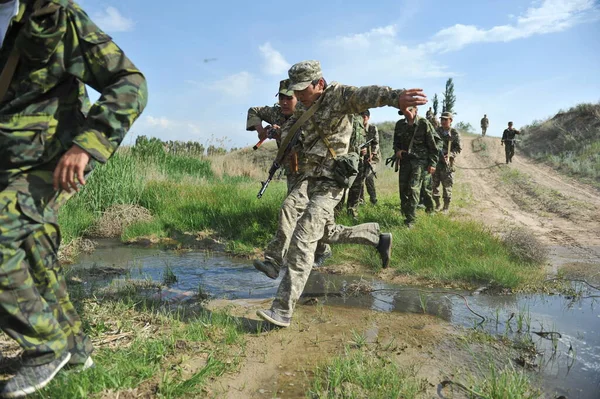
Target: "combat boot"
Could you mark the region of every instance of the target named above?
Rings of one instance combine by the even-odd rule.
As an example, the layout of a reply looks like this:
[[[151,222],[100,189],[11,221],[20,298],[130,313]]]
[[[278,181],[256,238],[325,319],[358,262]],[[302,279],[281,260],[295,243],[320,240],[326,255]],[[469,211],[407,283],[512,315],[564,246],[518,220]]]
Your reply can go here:
[[[376,248],[380,255],[382,262],[382,266],[384,269],[389,267],[390,260],[391,256],[392,240],[392,233],[381,233],[380,236],[379,242]]]
[[[449,209],[450,202],[451,202],[449,198],[444,198],[444,205],[442,211],[443,212],[447,213]]]
[[[440,202],[440,198],[438,197],[433,197],[435,204],[435,210],[439,210],[441,206]]]

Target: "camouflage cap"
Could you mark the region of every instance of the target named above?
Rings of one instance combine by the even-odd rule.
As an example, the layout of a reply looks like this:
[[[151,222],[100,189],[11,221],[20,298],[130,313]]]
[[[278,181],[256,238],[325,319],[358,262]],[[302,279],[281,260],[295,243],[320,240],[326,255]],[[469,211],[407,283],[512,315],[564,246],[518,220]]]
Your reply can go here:
[[[322,74],[320,62],[315,60],[310,60],[304,61],[295,64],[289,69],[288,74],[291,82],[290,83],[289,90],[298,90],[298,91],[306,89],[313,80],[322,78]]]
[[[285,79],[281,81],[280,80],[279,90],[277,94],[275,95],[277,96],[280,94],[290,97],[294,96],[294,94],[293,90],[290,90],[289,87],[290,83],[290,79]]]
[[[370,117],[370,112],[368,109],[360,113],[361,116],[365,116]]]
[[[453,114],[450,112],[443,112],[441,115],[441,119],[453,119]]]

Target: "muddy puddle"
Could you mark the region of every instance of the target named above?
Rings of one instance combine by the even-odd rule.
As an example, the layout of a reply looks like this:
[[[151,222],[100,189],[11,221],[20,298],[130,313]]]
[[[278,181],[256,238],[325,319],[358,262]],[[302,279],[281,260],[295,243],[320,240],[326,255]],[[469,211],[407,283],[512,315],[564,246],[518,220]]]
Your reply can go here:
[[[429,313],[457,326],[481,329],[495,336],[505,336],[516,341],[533,342],[538,353],[514,361],[537,375],[549,397],[563,395],[570,399],[596,399],[600,397],[600,298],[595,298],[600,292],[580,283],[574,283],[575,290],[583,294],[575,298],[560,295],[504,295],[500,296],[462,292],[391,285],[381,281],[352,276],[319,273],[318,269],[312,272],[300,303],[323,303],[329,306],[370,309],[379,312]],[[197,252],[178,252],[128,247],[108,242],[100,244],[94,254],[81,256],[73,270],[91,269],[97,271],[94,284],[118,284],[126,279],[151,280],[169,286],[152,293],[157,299],[178,303],[195,302],[201,297],[235,299],[260,299],[274,297],[279,280],[272,281],[256,271],[248,260],[239,260],[217,254]],[[102,275],[102,270],[114,271]]]

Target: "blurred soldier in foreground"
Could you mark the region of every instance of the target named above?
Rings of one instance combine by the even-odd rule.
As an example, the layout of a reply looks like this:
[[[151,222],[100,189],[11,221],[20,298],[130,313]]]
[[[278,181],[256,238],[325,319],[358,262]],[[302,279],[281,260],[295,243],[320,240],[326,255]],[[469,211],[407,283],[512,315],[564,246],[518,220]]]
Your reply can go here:
[[[84,334],[81,321],[67,293],[65,280],[57,258],[60,236],[57,216],[60,208],[73,193],[86,183],[85,176],[91,169],[91,163],[106,163],[147,103],[147,89],[144,77],[109,36],[100,30],[76,3],[59,0],[1,0],[2,12],[0,31],[5,34],[0,55],[0,65],[4,65],[0,82],[0,326],[5,333],[18,342],[23,349],[21,367],[0,391],[0,397],[14,398],[28,395],[46,386],[66,364],[84,369],[93,365],[91,340]],[[86,83],[100,93],[100,98],[91,108],[85,87]]]

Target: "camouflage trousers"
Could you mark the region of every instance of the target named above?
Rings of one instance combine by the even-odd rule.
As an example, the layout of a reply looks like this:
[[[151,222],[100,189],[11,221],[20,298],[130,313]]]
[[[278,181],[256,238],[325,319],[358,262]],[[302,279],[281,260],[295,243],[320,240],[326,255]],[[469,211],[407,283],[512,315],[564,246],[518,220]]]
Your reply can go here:
[[[92,351],[91,340],[83,333],[81,320],[69,298],[65,281],[57,257],[60,240],[60,234],[57,219],[58,210],[71,195],[65,192],[55,192],[52,186],[52,171],[34,170],[17,176],[13,181],[0,187],[0,326],[4,332],[19,343],[23,350],[21,362],[25,365],[38,365],[51,362],[68,350],[73,354],[70,363],[84,363]]]
[[[428,211],[433,210],[433,200],[431,195],[430,182],[431,177],[427,170],[427,161],[412,158],[400,161],[399,174],[399,192],[401,207],[401,211],[405,219],[405,223],[409,224],[414,222],[416,218],[416,209],[420,199],[421,194],[421,190],[424,190],[424,205]]]
[[[366,169],[365,178],[365,182],[366,190],[370,198],[370,202],[373,204],[377,204],[377,198],[375,182],[375,175],[372,171],[376,168],[376,164],[372,162],[371,164],[374,169],[368,168]],[[361,191],[361,198],[365,197],[364,196],[364,190]]]
[[[441,183],[443,190],[443,198],[446,200],[451,200],[452,196],[453,176],[453,172],[449,170],[444,167],[440,167],[442,168],[437,168],[432,178],[433,193],[433,197],[438,198],[440,197],[440,192],[439,187]]]
[[[483,126],[481,127],[482,131],[482,136],[486,136],[485,135],[487,131],[487,126]]]
[[[505,151],[506,163],[512,162],[512,159],[514,155],[515,151],[515,146],[514,142],[510,141],[508,141],[504,143]]]
[[[333,180],[325,179],[308,179],[297,185],[291,195],[296,191],[306,192],[308,199],[305,208],[294,229],[287,256],[287,270],[284,274],[272,306],[272,310],[283,317],[291,317],[298,299],[302,293],[313,266],[315,250],[318,242],[322,240],[329,244],[337,243],[366,245],[374,247],[379,244],[380,229],[378,223],[367,223],[350,227],[335,224],[334,217],[334,208],[341,199],[343,190]]]
[[[347,197],[347,209],[356,212],[359,205],[359,203],[366,177],[365,172],[365,167],[363,161],[359,165],[359,171],[352,185],[348,190]]]
[[[269,261],[280,270],[285,264],[285,259],[291,239],[292,234],[298,219],[302,214],[308,202],[308,197],[305,189],[294,190],[297,184],[302,183],[298,174],[287,174],[287,180],[288,194],[280,209],[278,229],[275,235],[265,250],[265,259]],[[331,246],[319,240],[315,252],[315,258],[331,252]]]

